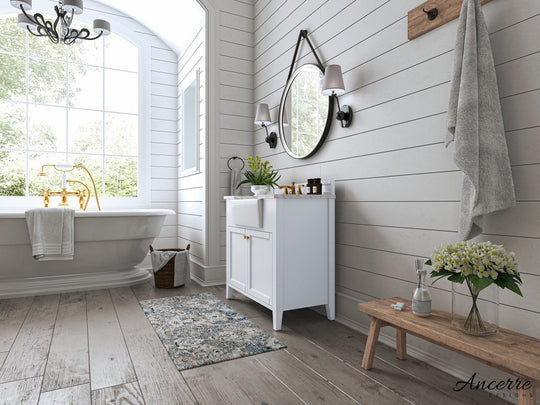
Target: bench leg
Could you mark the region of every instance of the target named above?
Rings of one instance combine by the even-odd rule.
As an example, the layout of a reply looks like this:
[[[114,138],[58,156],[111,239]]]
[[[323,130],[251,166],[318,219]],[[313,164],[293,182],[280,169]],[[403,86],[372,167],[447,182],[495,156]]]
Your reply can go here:
[[[384,324],[380,319],[371,318],[371,320],[368,338],[366,344],[365,350],[362,363],[362,368],[368,370],[372,368],[373,361],[375,353],[376,346],[381,326]]]
[[[531,387],[525,390],[522,389],[518,390],[519,404],[520,405],[536,405],[536,392],[537,384],[533,381],[531,381]]]
[[[400,328],[396,328],[396,340],[397,358],[401,360],[406,360],[407,358],[406,332],[402,329]]]

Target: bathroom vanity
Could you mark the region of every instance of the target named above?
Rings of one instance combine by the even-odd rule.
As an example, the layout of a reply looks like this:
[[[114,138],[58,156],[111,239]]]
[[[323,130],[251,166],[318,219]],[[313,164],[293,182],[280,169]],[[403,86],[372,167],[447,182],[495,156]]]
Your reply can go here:
[[[276,331],[281,329],[283,311],[321,305],[325,305],[328,319],[335,320],[335,195],[283,195],[256,197],[244,197],[226,196],[227,223],[226,238],[227,247],[226,280],[227,284],[226,295],[229,300],[233,289],[272,310],[273,314],[273,327]]]

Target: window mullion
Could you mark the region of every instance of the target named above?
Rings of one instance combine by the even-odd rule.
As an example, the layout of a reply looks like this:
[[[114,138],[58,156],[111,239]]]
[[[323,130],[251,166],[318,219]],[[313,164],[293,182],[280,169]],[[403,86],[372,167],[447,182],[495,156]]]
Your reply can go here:
[[[26,53],[25,58],[26,80],[26,88],[25,123],[25,165],[26,163],[25,172],[25,194],[27,197],[30,196],[29,189],[29,184],[30,180],[29,173],[29,123],[29,41],[28,32],[25,32],[25,47]]]
[[[103,78],[102,83],[103,86],[102,97],[102,143],[102,196],[106,196],[105,189],[105,178],[106,164],[105,160],[106,144],[106,131],[105,127],[106,127],[105,99],[106,95],[105,93],[106,89],[105,82],[105,68],[106,64],[105,57],[106,53],[105,48],[106,45],[105,40],[105,36],[102,39],[102,50],[103,54],[102,63],[103,64],[102,71]]]

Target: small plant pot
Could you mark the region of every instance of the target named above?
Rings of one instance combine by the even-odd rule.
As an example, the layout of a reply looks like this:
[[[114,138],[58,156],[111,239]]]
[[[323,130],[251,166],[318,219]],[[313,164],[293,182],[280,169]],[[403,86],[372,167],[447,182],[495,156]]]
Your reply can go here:
[[[252,185],[251,188],[251,190],[255,196],[258,196],[271,194],[271,190],[270,186],[264,185]]]

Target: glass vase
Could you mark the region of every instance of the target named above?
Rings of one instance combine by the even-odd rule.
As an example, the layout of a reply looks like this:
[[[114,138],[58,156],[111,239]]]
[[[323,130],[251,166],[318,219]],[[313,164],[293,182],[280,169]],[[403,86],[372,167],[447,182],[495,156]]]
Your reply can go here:
[[[452,283],[452,326],[470,335],[477,336],[484,336],[496,333],[499,328],[499,287],[494,283],[479,292],[467,278],[463,284],[456,283]]]

